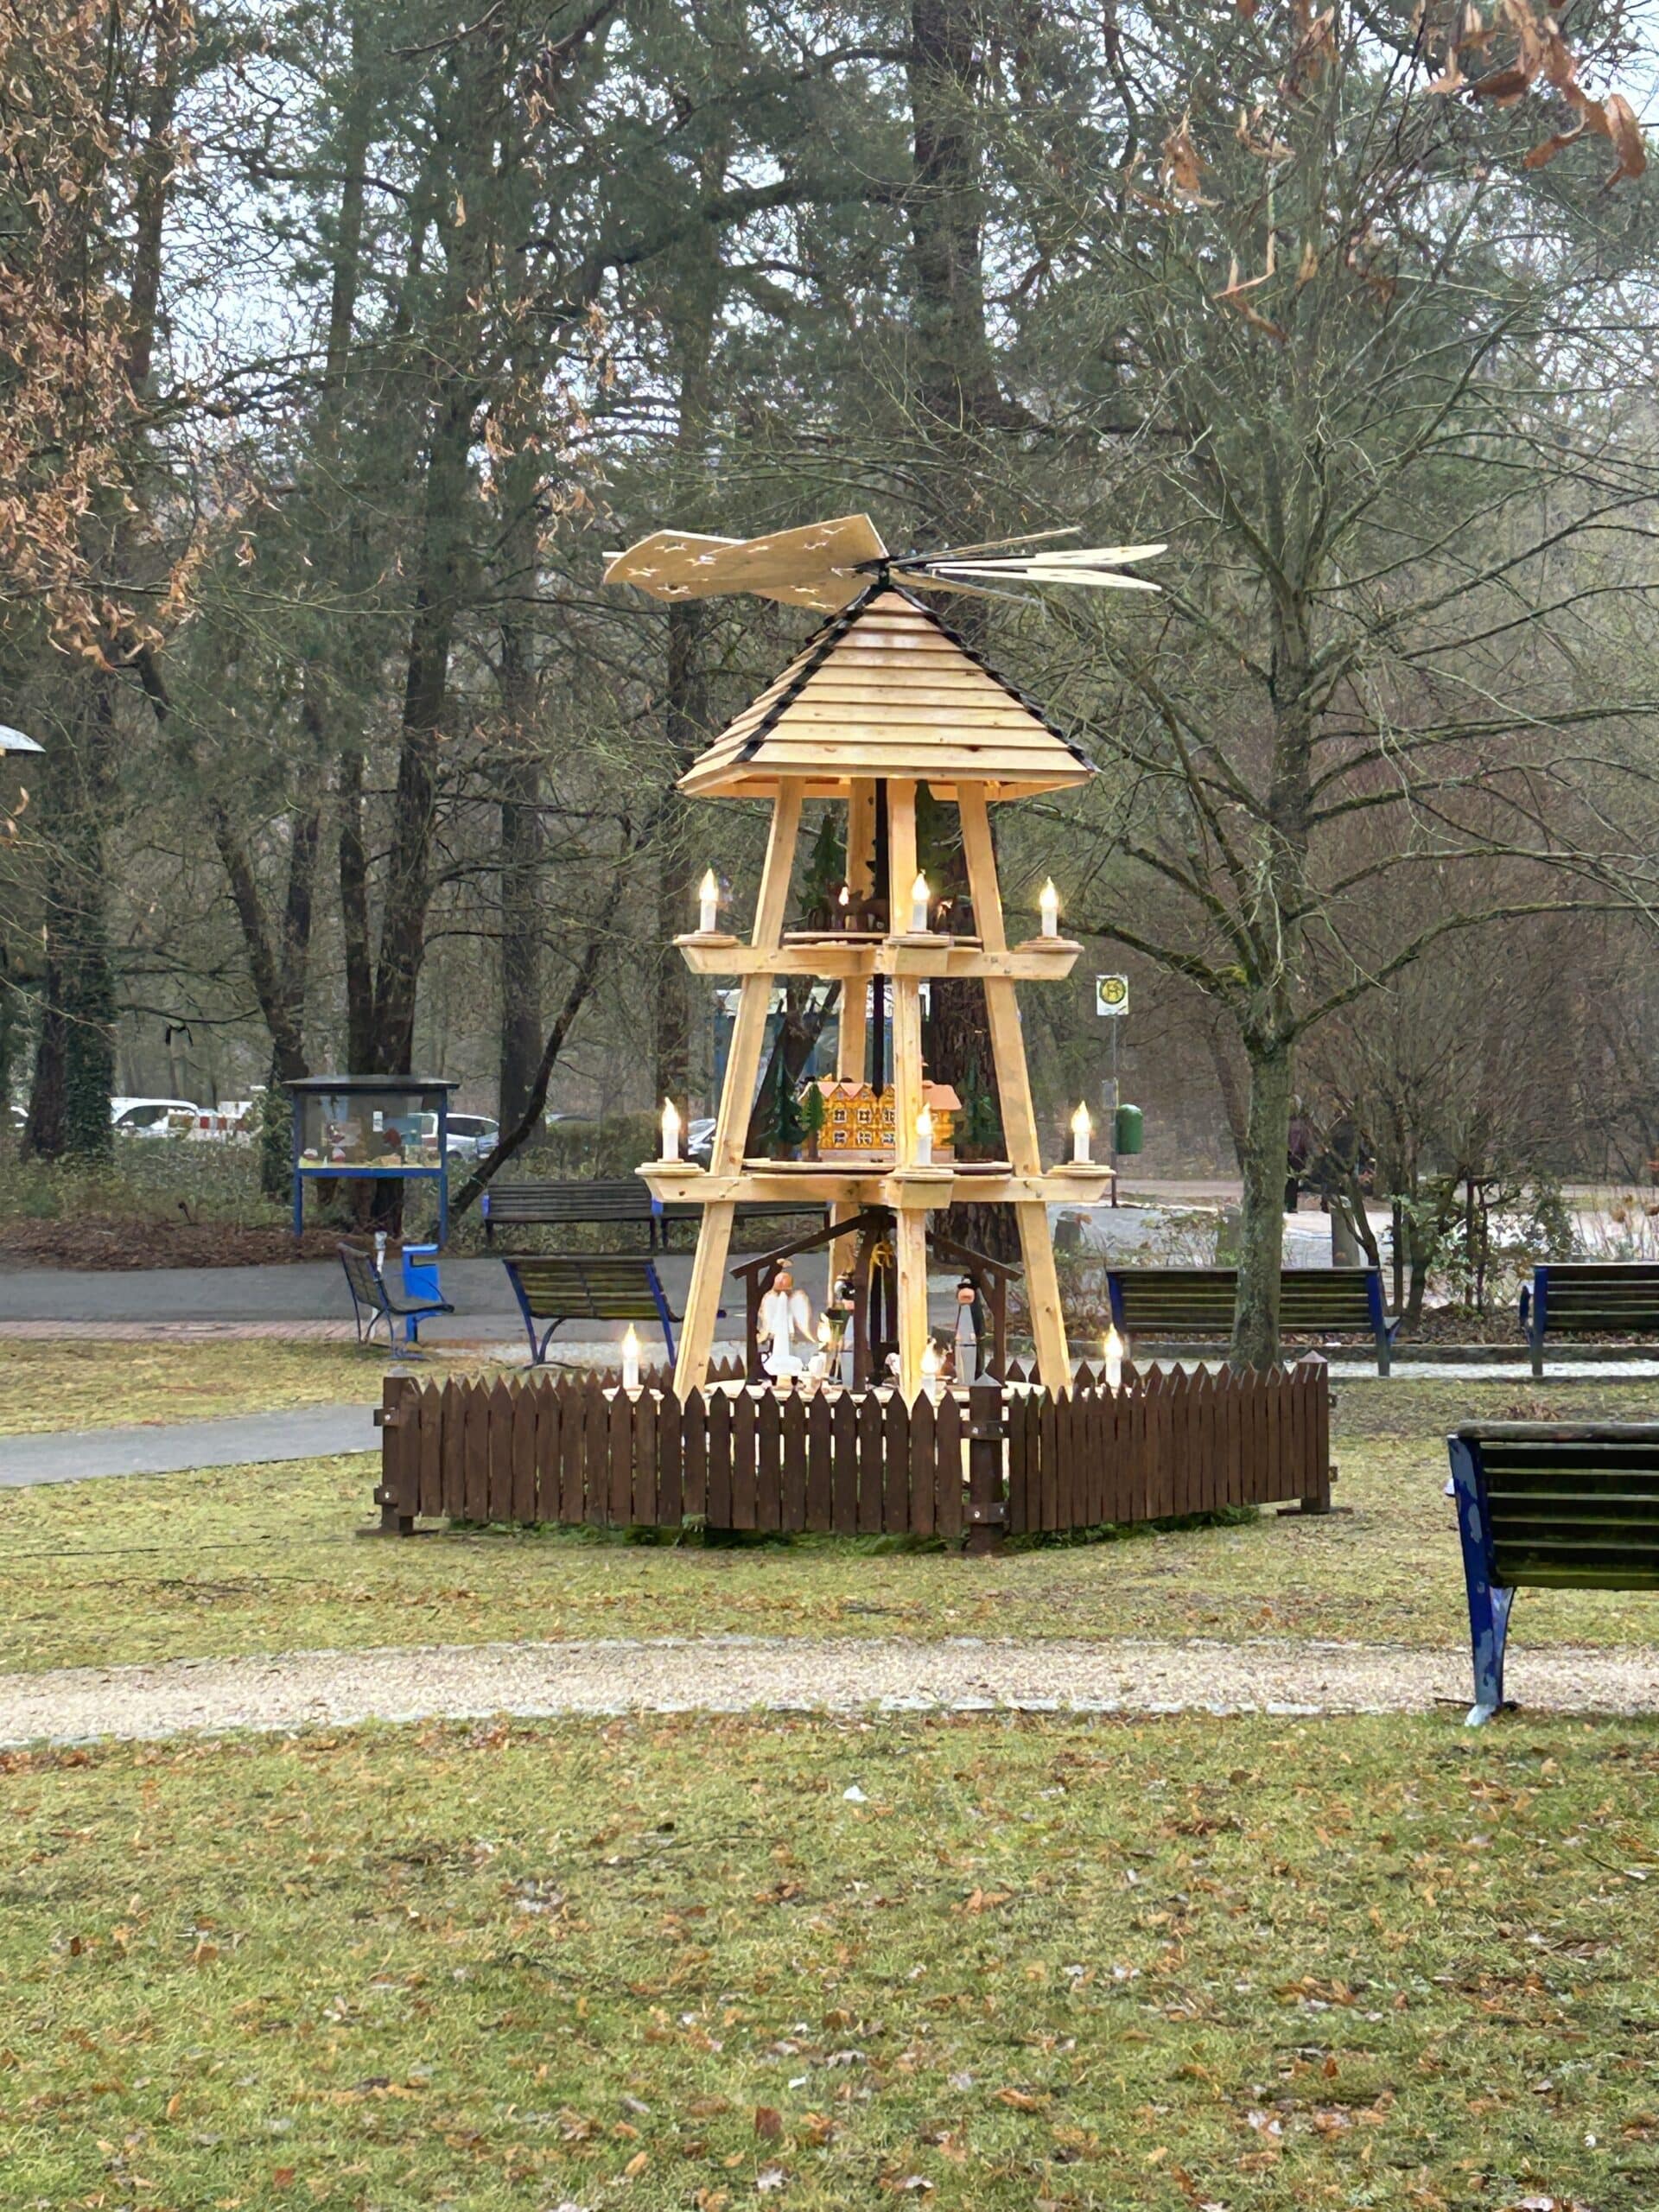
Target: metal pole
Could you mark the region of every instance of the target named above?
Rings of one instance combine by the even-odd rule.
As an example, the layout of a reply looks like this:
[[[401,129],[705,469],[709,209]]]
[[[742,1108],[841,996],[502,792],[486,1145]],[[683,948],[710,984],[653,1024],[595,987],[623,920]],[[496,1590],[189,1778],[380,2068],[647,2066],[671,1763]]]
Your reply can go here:
[[[1119,1204],[1117,1175],[1116,1170],[1117,1155],[1116,1141],[1117,1116],[1120,1101],[1120,1089],[1118,1063],[1118,1039],[1122,1017],[1113,1019],[1111,1025],[1112,1046],[1111,1098],[1109,1129],[1109,1163],[1114,1171],[1110,1188],[1110,1205],[1115,1210]]]

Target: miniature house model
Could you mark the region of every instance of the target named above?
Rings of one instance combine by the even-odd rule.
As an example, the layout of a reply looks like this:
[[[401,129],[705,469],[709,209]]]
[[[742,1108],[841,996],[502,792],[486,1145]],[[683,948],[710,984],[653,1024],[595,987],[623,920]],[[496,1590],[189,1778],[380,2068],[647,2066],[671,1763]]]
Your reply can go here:
[[[814,1084],[824,1103],[824,1121],[817,1139],[817,1155],[818,1165],[832,1164],[849,1159],[871,1164],[893,1162],[897,1154],[897,1096],[891,1084],[876,1092],[868,1082],[836,1077],[816,1079]],[[954,1159],[954,1116],[961,1110],[961,1102],[953,1088],[923,1079],[922,1100],[932,1120],[932,1157],[937,1163]]]
[[[858,516],[741,543],[661,532],[613,559],[606,575],[670,600],[745,589],[830,616],[772,685],[723,731],[681,780],[689,796],[770,801],[771,833],[748,943],[706,926],[677,940],[694,972],[742,979],[709,1167],[659,1160],[639,1170],[658,1199],[702,1205],[702,1220],[675,1379],[682,1397],[705,1380],[737,1204],[795,1197],[828,1204],[836,1222],[878,1207],[891,1214],[899,1388],[907,1398],[921,1388],[927,1345],[927,1216],[958,1199],[1012,1205],[1020,1236],[1029,1318],[1042,1382],[1055,1392],[1070,1388],[1071,1372],[1049,1230],[1049,1203],[1097,1204],[1109,1188],[1110,1169],[1085,1163],[1043,1169],[1015,996],[1018,982],[1064,978],[1082,949],[1053,931],[1010,947],[1006,935],[988,806],[1084,783],[1091,767],[1036,707],[957,639],[913,588],[975,588],[949,578],[977,572],[968,556],[889,557],[867,518]],[[817,1162],[744,1156],[774,979],[790,974],[842,981],[837,1066]],[[918,1133],[927,1097],[921,1053],[921,984],[944,976],[982,982],[1008,1158],[960,1163],[937,1122],[931,1145]],[[848,906],[882,918],[882,931],[788,929],[791,879],[804,804],[821,799],[844,808]],[[941,935],[918,886],[917,795],[921,785],[958,812],[975,935]],[[1038,581],[1131,582],[1106,571],[1144,549],[1033,556]],[[892,993],[892,1116],[884,1111],[880,1026],[868,1020],[865,983]],[[1042,563],[1077,563],[1051,575]]]

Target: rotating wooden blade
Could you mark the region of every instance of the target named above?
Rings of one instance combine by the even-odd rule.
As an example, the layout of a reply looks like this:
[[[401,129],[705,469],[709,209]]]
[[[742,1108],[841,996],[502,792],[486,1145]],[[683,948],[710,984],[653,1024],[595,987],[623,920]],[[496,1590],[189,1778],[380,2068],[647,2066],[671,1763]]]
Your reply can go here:
[[[863,564],[882,560],[887,550],[868,518],[860,513],[742,541],[659,531],[610,559],[604,574],[606,582],[627,582],[669,601],[743,592],[824,613],[836,612],[855,598],[871,581]]]

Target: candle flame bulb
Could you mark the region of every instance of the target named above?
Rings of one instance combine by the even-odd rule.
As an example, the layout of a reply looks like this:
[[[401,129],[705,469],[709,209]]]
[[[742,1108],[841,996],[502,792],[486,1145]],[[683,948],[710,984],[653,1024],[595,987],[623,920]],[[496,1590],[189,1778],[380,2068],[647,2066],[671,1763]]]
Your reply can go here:
[[[700,912],[699,920],[700,931],[706,934],[714,932],[717,929],[719,892],[719,883],[714,870],[710,867],[705,873],[699,887]]]
[[[640,1383],[640,1345],[634,1326],[630,1323],[622,1343],[622,1387],[627,1390],[637,1389]]]
[[[1052,879],[1046,881],[1039,896],[1042,935],[1057,936],[1059,900],[1058,891]]]
[[[1087,1164],[1090,1158],[1090,1146],[1092,1131],[1092,1123],[1085,1103],[1080,1103],[1071,1120],[1071,1128],[1073,1141],[1073,1162],[1078,1164]]]
[[[918,873],[912,887],[912,907],[911,927],[912,934],[925,934],[928,932],[931,892],[925,874]]]
[[[1122,1386],[1124,1345],[1115,1326],[1109,1327],[1104,1341],[1103,1348],[1106,1385],[1116,1390]]]
[[[850,886],[844,882],[838,895],[838,903],[843,909],[849,906],[850,899]]]
[[[931,1110],[925,1105],[918,1115],[915,1128],[915,1166],[925,1167],[932,1165],[933,1122]]]
[[[662,1150],[660,1157],[664,1162],[678,1160],[679,1156],[679,1141],[681,1128],[681,1118],[671,1100],[664,1099],[661,1119]]]

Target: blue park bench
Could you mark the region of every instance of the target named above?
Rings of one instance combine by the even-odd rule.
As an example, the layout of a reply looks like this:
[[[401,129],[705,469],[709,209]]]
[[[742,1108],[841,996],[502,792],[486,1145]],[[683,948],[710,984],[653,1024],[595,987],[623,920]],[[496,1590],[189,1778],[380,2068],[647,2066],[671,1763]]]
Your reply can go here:
[[[1659,1590],[1659,1422],[1555,1425],[1527,1422],[1463,1425],[1447,1440],[1461,1541],[1471,1626],[1475,1699],[1468,1725],[1482,1725],[1503,1706],[1503,1669],[1510,1617],[1516,1590],[1523,1586],[1620,1590]]]
[[[338,1248],[353,1302],[354,1324],[359,1345],[372,1340],[376,1323],[385,1321],[388,1347],[394,1342],[394,1321],[404,1321],[405,1348],[416,1344],[420,1320],[434,1314],[454,1313],[454,1306],[437,1294],[436,1266],[405,1268],[406,1285],[418,1293],[414,1296],[391,1288],[371,1251],[343,1243]],[[411,1253],[430,1251],[435,1248],[410,1248]]]
[[[1535,1267],[1533,1283],[1520,1293],[1519,1319],[1529,1343],[1533,1376],[1542,1376],[1545,1339],[1548,1336],[1614,1338],[1659,1333],[1659,1264],[1636,1262],[1552,1262]]]
[[[1235,1267],[1180,1268],[1113,1267],[1105,1274],[1112,1324],[1130,1340],[1229,1339],[1232,1331],[1238,1271]],[[1389,1373],[1394,1335],[1399,1323],[1386,1317],[1381,1274],[1373,1268],[1283,1269],[1281,1277],[1280,1329],[1287,1336],[1362,1333],[1373,1337],[1380,1376]]]
[[[661,1326],[670,1364],[677,1356],[673,1330],[676,1319],[652,1257],[641,1254],[584,1255],[504,1256],[504,1263],[528,1332],[531,1365],[544,1364],[550,1343],[558,1328],[569,1320],[603,1322],[645,1320]]]

